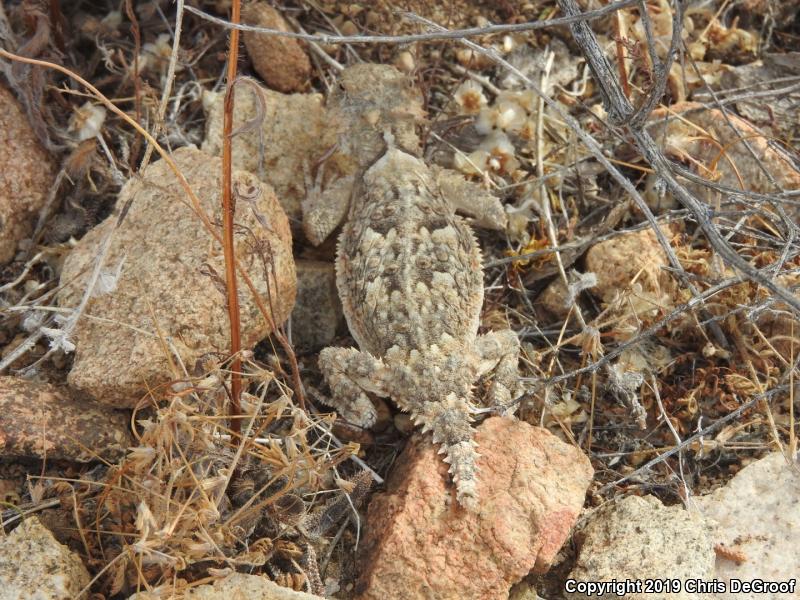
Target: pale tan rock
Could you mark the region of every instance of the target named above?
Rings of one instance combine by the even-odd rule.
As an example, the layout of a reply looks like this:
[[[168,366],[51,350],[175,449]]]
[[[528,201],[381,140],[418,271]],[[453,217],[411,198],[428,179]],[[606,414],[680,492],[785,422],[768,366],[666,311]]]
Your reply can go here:
[[[251,80],[249,84],[238,83],[235,90],[234,130],[242,130],[234,137],[232,151],[234,168],[249,171],[273,187],[282,206],[298,231],[302,217],[301,204],[306,195],[305,171],[311,176],[315,158],[322,155],[327,144],[333,144],[334,137],[328,141],[323,97],[318,94],[296,94],[288,95],[267,89]],[[204,98],[206,109],[206,135],[202,148],[205,152],[219,157],[222,151],[223,94],[208,93]]]
[[[300,41],[292,38],[260,34],[255,32],[245,31],[242,36],[255,70],[269,87],[281,92],[297,92],[307,87],[311,72],[311,63]],[[287,32],[292,31],[279,12],[264,1],[258,0],[242,6],[242,22],[249,25]]]
[[[749,122],[731,113],[727,115],[733,128],[729,124],[722,112],[717,109],[705,109],[700,103],[684,102],[669,107],[669,119],[664,126],[665,113],[662,108],[653,112],[652,120],[654,124],[648,127],[651,134],[664,147],[666,155],[681,163],[689,163],[697,174],[716,183],[736,189],[761,193],[772,193],[776,191],[761,167],[765,168],[784,190],[800,190],[800,173],[790,155],[782,150]],[[700,198],[716,204],[719,197],[719,192],[694,183],[687,183],[688,188]],[[741,138],[746,139],[759,161],[754,160]]]
[[[0,85],[0,264],[4,264],[14,257],[18,242],[31,235],[39,212],[46,201],[53,181],[54,170],[51,158],[37,140],[22,109],[10,91]]]
[[[295,349],[302,352],[317,350],[330,344],[334,339],[338,331],[344,329],[344,317],[336,286],[336,275],[333,263],[321,261],[299,260],[296,262],[297,276],[297,298],[292,315],[292,339]]]
[[[210,353],[226,354],[229,350],[229,325],[224,292],[224,261],[222,248],[209,234],[189,205],[182,187],[164,161],[151,164],[142,176],[129,181],[120,192],[117,210],[133,198],[128,215],[113,237],[106,264],[112,274],[122,265],[115,290],[93,296],[75,331],[76,355],[67,383],[103,403],[124,407],[134,406],[146,392],[181,375],[172,372],[165,344],[167,340],[191,371],[199,358]],[[296,282],[288,222],[271,188],[249,173],[234,171],[233,189],[240,190],[236,220],[236,249],[239,262],[248,273],[265,305],[274,309],[273,322],[282,324],[291,312],[295,297]],[[181,148],[172,155],[212,221],[220,221],[221,191],[221,161],[196,149]],[[116,212],[82,239],[66,260],[60,281],[67,286],[59,296],[59,305],[74,308],[79,302],[100,243],[117,221]],[[251,348],[272,330],[240,276],[239,281],[242,348]]]
[[[508,600],[539,600],[539,596],[535,587],[526,581],[522,581],[513,587],[509,594]]]
[[[625,233],[592,246],[586,254],[586,271],[596,274],[596,286],[590,290],[607,305],[613,305],[623,316],[621,322],[615,326],[616,332],[624,337],[636,331],[641,320],[655,317],[660,310],[670,309],[673,304],[672,296],[673,284],[669,273],[662,269],[670,264],[652,229],[645,229],[637,232]]]
[[[86,462],[102,459],[113,462],[124,456],[128,448],[134,445],[129,429],[129,416],[127,412],[116,411],[89,401],[75,398],[52,385],[31,382],[13,377],[0,377],[0,454],[7,458],[32,458]]]
[[[28,517],[7,536],[0,536],[0,598],[19,600],[73,600],[89,584],[90,576],[80,559],[65,546],[58,542],[36,517]]]
[[[477,512],[468,512],[457,505],[448,483],[447,468],[428,439],[418,436],[411,440],[399,459],[388,484],[388,493],[376,495],[369,507],[362,558],[362,576],[356,590],[360,600],[380,599],[385,600],[441,598],[477,599],[506,597],[512,584],[532,571],[545,572],[568,535],[581,509],[593,473],[589,461],[582,453],[545,430],[512,419],[496,417],[487,420],[477,430],[480,505]]]
[[[166,590],[168,597],[174,600],[228,600],[232,599],[263,600],[324,600],[319,596],[295,591],[278,585],[263,575],[252,575],[240,573],[236,573],[228,577],[216,581],[212,584],[196,586],[176,595]],[[154,593],[142,592],[130,596],[128,600],[162,600],[166,596]]]
[[[755,102],[744,94],[742,100],[735,104],[736,111],[742,117],[772,137],[785,140],[795,139],[800,131],[800,91],[793,86],[780,83],[783,78],[800,76],[800,52],[763,52],[759,60],[727,69],[721,75],[721,89],[756,89],[764,89],[763,82],[772,81],[771,89],[794,88],[769,98],[768,102]],[[758,3],[793,12],[792,19],[800,10],[800,4],[775,2],[771,0],[753,0]]]
[[[721,553],[716,558],[715,577],[729,584],[731,579],[751,581],[757,578],[767,581],[788,581],[800,574],[800,556],[797,551],[797,542],[800,537],[800,465],[797,460],[791,462],[780,452],[775,452],[747,466],[723,487],[706,496],[694,498],[695,504],[711,525],[713,542],[722,546],[730,552],[727,558]],[[738,592],[732,594],[729,589],[724,593],[713,594],[713,598],[725,599],[742,598],[752,599],[768,597],[763,594]],[[769,594],[769,598],[780,599],[797,598],[800,589],[795,585],[794,592]],[[737,555],[746,559],[740,564],[730,558]]]
[[[654,496],[640,497],[631,496],[604,506],[592,513],[587,523],[575,535],[579,548],[579,558],[569,578],[578,582],[589,582],[658,579],[678,579],[684,582],[690,579],[710,581],[714,573],[714,556],[713,545],[702,517],[679,506],[666,507]],[[630,600],[659,598],[686,599],[704,597],[687,591],[682,582],[679,593],[629,593],[619,596],[612,590],[592,596],[598,598],[625,598]],[[584,599],[586,595],[575,592],[566,594],[567,598]]]

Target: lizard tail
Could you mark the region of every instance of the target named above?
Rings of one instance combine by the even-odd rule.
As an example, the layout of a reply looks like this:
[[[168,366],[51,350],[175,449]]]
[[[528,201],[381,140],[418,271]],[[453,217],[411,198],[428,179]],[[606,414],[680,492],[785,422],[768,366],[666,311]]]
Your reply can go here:
[[[451,394],[441,401],[424,403],[421,411],[413,413],[414,422],[421,427],[423,432],[431,431],[434,443],[440,446],[439,454],[446,453],[444,461],[450,465],[449,472],[456,487],[456,493],[459,504],[471,511],[476,511],[478,506],[477,477],[477,445],[474,439],[474,431],[470,424],[469,405],[466,399]]]

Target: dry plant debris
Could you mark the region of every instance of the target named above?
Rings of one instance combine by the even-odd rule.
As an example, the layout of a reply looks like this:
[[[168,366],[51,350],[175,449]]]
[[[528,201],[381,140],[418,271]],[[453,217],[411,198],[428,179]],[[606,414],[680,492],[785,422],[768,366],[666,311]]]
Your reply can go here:
[[[291,580],[298,589],[316,588],[314,577],[318,578],[317,552],[310,544],[321,544],[320,537],[346,517],[351,505],[344,493],[351,494],[355,506],[369,485],[363,477],[352,486],[334,483],[333,470],[351,455],[353,447],[336,448],[330,441],[328,421],[310,417],[294,405],[273,374],[245,361],[246,381],[259,388],[260,395],[243,397],[246,414],[242,428],[247,442],[238,446],[231,442],[230,430],[218,416],[226,399],[225,372],[220,370],[204,379],[175,384],[176,390],[159,402],[155,397],[147,416],[136,413],[135,443],[124,460],[106,469],[100,478],[79,480],[74,486],[65,481],[46,487],[41,498],[58,497],[61,506],[43,513],[62,540],[77,543],[84,558],[97,574],[97,588],[112,596],[123,592],[189,589],[211,572],[219,576],[240,571],[263,573],[279,581]],[[315,500],[317,493],[327,487],[326,502]]]
[[[269,24],[306,39],[247,33],[245,43],[254,64],[253,38],[284,53],[268,73],[241,60],[234,99],[233,166],[272,186],[295,236],[280,236],[295,258],[329,262],[353,182],[382,150],[384,129],[393,127],[404,148],[422,155],[438,186],[450,185],[481,207],[500,200],[505,210],[479,225],[485,287],[479,332],[510,327],[521,341],[519,418],[546,428],[590,457],[595,470],[587,507],[628,495],[653,495],[672,507],[725,484],[750,461],[774,450],[797,452],[797,361],[800,354],[797,111],[798,3],[769,0],[625,1],[533,0],[529,2],[292,0],[272,6]],[[146,300],[140,280],[126,293],[155,333],[144,355],[162,368],[128,377],[137,399],[122,402],[108,384],[132,365],[125,359],[96,369],[98,399],[129,406],[146,399],[132,420],[139,444],[118,464],[81,465],[73,451],[66,464],[1,461],[3,482],[30,475],[27,489],[8,492],[16,507],[2,513],[6,529],[32,510],[82,557],[94,580],[85,593],[120,599],[139,590],[169,596],[243,570],[263,574],[279,584],[340,598],[353,598],[359,535],[357,497],[365,496],[362,465],[385,476],[401,451],[403,420],[377,401],[378,425],[370,432],[321,416],[313,387],[320,384],[316,341],[294,353],[280,323],[292,310],[292,298],[274,296],[274,334],[253,348],[270,327],[255,327],[244,348],[246,436],[231,437],[225,310],[195,317],[182,329],[170,330],[159,297]],[[200,144],[209,156],[222,156],[226,30],[234,0],[123,2],[116,6],[37,0],[13,0],[0,4],[0,104],[11,106],[0,135],[13,135],[0,149],[0,372],[60,387],[86,347],[79,330],[103,323],[85,286],[63,289],[76,258],[115,218],[136,216],[135,201],[127,212],[120,189],[139,185],[154,167],[176,202],[191,202],[158,154],[195,156],[196,180],[218,178],[218,161],[184,147]],[[145,245],[171,248],[172,265],[208,248],[211,232],[195,218],[182,242],[166,227],[130,232]],[[126,280],[134,261],[115,253],[98,275],[104,283]],[[568,553],[539,584],[556,598],[571,567]],[[129,355],[134,335],[107,334],[100,358]],[[202,299],[224,302],[222,269],[205,273]],[[312,225],[310,202],[317,192],[338,206]],[[166,295],[180,295],[188,280],[163,265]],[[351,344],[336,328],[333,310],[324,326],[324,343]],[[91,304],[75,335],[66,327],[83,297]],[[362,74],[378,71],[393,85],[364,90]],[[184,207],[152,195],[163,222]],[[242,269],[256,279],[270,263],[259,258]],[[112,317],[121,326],[143,327],[125,310]],[[315,312],[311,294],[294,318]],[[211,231],[223,220],[209,200]],[[99,256],[96,245],[80,262],[87,267]],[[247,215],[249,200],[238,200],[237,220]],[[212,345],[204,341],[209,324],[219,335]],[[201,186],[218,196],[218,181]],[[155,135],[157,150],[141,131]]]

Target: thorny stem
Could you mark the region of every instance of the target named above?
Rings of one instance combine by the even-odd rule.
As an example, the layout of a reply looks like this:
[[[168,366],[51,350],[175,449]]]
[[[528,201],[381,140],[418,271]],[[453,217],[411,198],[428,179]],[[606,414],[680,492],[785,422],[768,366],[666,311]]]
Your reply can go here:
[[[226,278],[227,304],[230,325],[231,385],[230,428],[237,436],[240,432],[241,426],[239,417],[241,413],[241,364],[240,313],[236,278],[234,236],[235,199],[232,192],[232,141],[234,94],[238,57],[239,32],[236,28],[230,31],[230,40],[227,67],[227,78],[224,105],[222,160],[223,182],[223,246]],[[233,0],[231,19],[233,23],[238,23],[240,18],[240,0]]]

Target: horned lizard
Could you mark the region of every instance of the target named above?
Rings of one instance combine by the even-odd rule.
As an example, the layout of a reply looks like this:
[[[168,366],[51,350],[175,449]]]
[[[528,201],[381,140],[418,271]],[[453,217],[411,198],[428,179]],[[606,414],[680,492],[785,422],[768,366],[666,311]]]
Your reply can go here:
[[[422,160],[391,146],[364,174],[361,185],[352,198],[348,219],[341,234],[337,252],[337,285],[350,331],[361,349],[329,347],[321,352],[318,363],[331,388],[333,404],[345,418],[368,428],[376,422],[376,411],[365,392],[391,398],[401,410],[411,413],[414,422],[432,433],[434,442],[441,445],[456,485],[458,502],[471,510],[477,507],[476,472],[476,450],[471,423],[473,387],[480,376],[495,369],[489,400],[495,403],[507,403],[516,389],[519,341],[511,330],[477,335],[483,299],[482,256],[472,231],[443,194],[433,173]]]
[[[325,110],[326,129],[320,136],[319,167],[316,178],[306,177],[306,197],[302,203],[303,227],[306,237],[315,245],[319,245],[346,219],[353,191],[365,169],[374,163],[385,149],[384,132],[390,132],[399,147],[416,154],[421,154],[421,144],[415,128],[424,120],[423,97],[408,76],[389,65],[362,63],[345,68],[339,77],[338,84],[327,98]],[[444,190],[453,205],[478,226],[504,231],[508,217],[497,199],[480,186],[466,181],[460,173],[434,166],[431,170],[431,179]]]
[[[390,398],[443,447],[461,505],[477,507],[475,451],[471,421],[473,387],[481,375],[495,370],[489,401],[506,404],[516,390],[519,343],[513,331],[477,335],[483,298],[483,281],[480,249],[466,221],[455,214],[456,209],[480,226],[503,230],[506,224],[505,210],[495,197],[457,173],[426,164],[415,156],[422,148],[416,129],[423,117],[422,97],[408,77],[388,65],[357,64],[344,70],[325,107],[334,144],[319,162],[328,173],[320,171],[302,206],[305,234],[313,244],[319,244],[344,220],[337,251],[337,286],[349,328],[360,349],[327,347],[320,355],[319,365],[330,386],[333,406],[349,421],[370,428],[378,416],[366,393]]]

